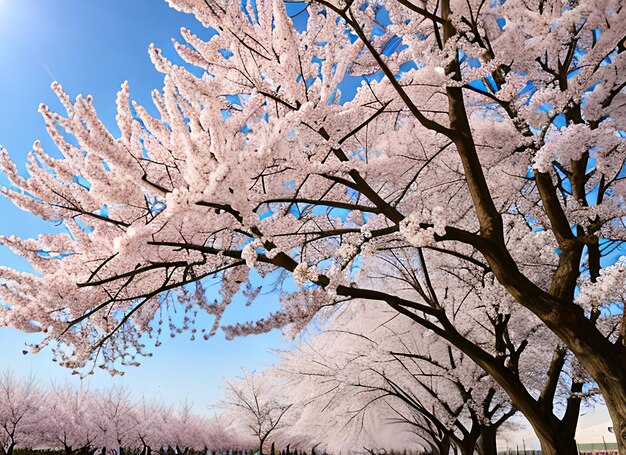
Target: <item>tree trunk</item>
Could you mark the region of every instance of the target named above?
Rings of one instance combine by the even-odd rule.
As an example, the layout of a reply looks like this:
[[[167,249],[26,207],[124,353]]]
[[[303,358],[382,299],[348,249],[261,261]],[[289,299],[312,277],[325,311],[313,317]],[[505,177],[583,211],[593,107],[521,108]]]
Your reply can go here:
[[[620,455],[626,455],[626,374],[622,383],[616,382],[613,377],[609,378],[604,377],[600,380],[594,375],[601,391],[613,424],[613,430],[617,440],[618,450]],[[620,366],[616,359],[616,367]]]
[[[497,428],[491,426],[482,426],[481,429],[480,437],[478,441],[478,450],[481,455],[497,455],[497,446],[496,442]]]
[[[539,440],[541,447],[541,455],[577,455],[578,453],[577,445],[575,439],[570,435],[563,435],[560,431],[556,430],[547,434],[536,432],[536,435]]]
[[[620,455],[626,455],[626,351],[623,346],[612,344],[598,332],[590,321],[586,319],[581,308],[577,307],[566,311],[556,311],[551,320],[546,321],[537,313],[550,329],[561,338],[574,354],[596,382],[608,409],[612,421]],[[532,295],[523,295],[526,300],[537,297],[536,293]],[[524,305],[532,309],[529,305]],[[540,300],[542,296],[538,296]]]
[[[577,455],[577,451],[573,433],[566,431],[569,425],[565,425],[550,411],[546,412],[535,398],[531,396],[519,378],[506,368],[499,364],[487,353],[457,332],[455,327],[446,319],[441,319],[441,323],[444,331],[441,336],[470,357],[473,361],[487,372],[506,392],[514,406],[526,417],[542,444],[542,455],[563,454]]]

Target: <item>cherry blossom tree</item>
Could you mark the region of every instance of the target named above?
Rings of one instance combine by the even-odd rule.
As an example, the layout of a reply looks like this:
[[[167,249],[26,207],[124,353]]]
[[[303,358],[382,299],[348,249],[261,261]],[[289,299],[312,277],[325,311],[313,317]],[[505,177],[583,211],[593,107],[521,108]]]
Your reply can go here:
[[[16,448],[44,447],[62,451],[67,455],[92,455],[96,453],[135,453],[140,451],[142,455],[149,455],[157,451],[161,454],[184,454],[218,450],[247,449],[255,446],[255,442],[244,431],[233,424],[228,415],[217,414],[209,418],[194,412],[189,402],[184,402],[177,411],[158,400],[133,399],[130,389],[121,385],[102,390],[90,389],[85,383],[75,387],[69,383],[53,384],[49,387],[42,387],[33,375],[22,380],[9,371],[5,371],[0,377],[0,441],[3,455],[11,455]]]
[[[403,298],[414,299],[408,289],[424,297],[428,291],[445,297],[446,316],[439,315],[437,319],[447,330],[442,331],[429,320],[400,312],[427,329],[425,334],[437,334],[466,354],[479,353],[493,358],[481,366],[484,371],[494,366],[506,375],[506,381],[496,381],[507,393],[515,406],[523,412],[535,430],[544,447],[551,445],[562,450],[567,447],[572,450],[576,447],[574,437],[582,399],[592,398],[596,391],[595,386],[584,388],[589,379],[579,364],[537,318],[522,307],[516,306],[510,297],[492,280],[484,280],[483,271],[473,270],[448,260],[429,276],[430,284],[423,288],[418,278],[422,269],[409,258],[392,253],[379,255],[376,265],[370,257],[368,269],[374,277],[366,279],[362,273],[360,283],[371,289],[383,290],[391,285],[403,289]],[[372,337],[379,326],[386,325],[383,321],[394,319],[392,314],[385,317],[384,307],[376,309],[376,304],[371,303],[353,306],[358,313],[347,318],[348,323],[341,326],[344,332],[360,327],[359,333]],[[413,340],[407,349],[407,341],[401,341],[402,357],[423,360],[434,359],[429,351],[437,340],[417,342]],[[460,383],[469,388],[482,371],[465,368],[458,370]],[[531,257],[519,263],[533,267],[537,281],[542,276],[541,259]],[[481,431],[486,432],[486,438],[481,438],[482,442],[491,440],[492,451],[494,436],[487,425]],[[399,328],[391,332],[419,333],[419,331]],[[441,360],[435,362],[440,369],[446,362]],[[444,344],[444,353],[434,357],[441,359],[446,357]],[[420,356],[420,351],[427,351],[427,357]],[[555,442],[544,441],[544,434]],[[430,267],[437,262],[430,261]]]
[[[208,424],[207,420],[193,413],[191,402],[187,401],[182,402],[174,416],[172,431],[172,447],[175,447],[178,455],[186,455],[190,450],[201,451],[209,446],[209,441],[207,433]]]
[[[94,396],[95,424],[97,431],[97,438],[94,444],[102,449],[103,453],[107,450],[115,451],[118,455],[122,455],[126,448],[141,446],[137,442],[137,433],[135,429],[139,425],[136,404],[131,398],[130,390],[121,384],[108,389],[99,391]]]
[[[224,384],[224,396],[219,404],[220,407],[231,412],[233,420],[237,420],[241,426],[245,426],[248,431],[258,440],[258,449],[261,454],[271,435],[275,435],[285,424],[292,404],[287,401],[281,391],[281,384],[268,373],[251,372],[244,370],[241,377],[225,379]]]
[[[238,422],[233,419],[233,414],[223,413],[215,413],[206,420],[204,427],[205,437],[207,442],[207,446],[212,450],[236,449],[245,450],[250,449],[255,447],[257,443],[249,434],[247,430],[238,426]]]
[[[93,454],[96,449],[93,444],[97,435],[97,429],[95,425],[95,407],[94,394],[86,384],[75,387],[68,383],[63,384],[53,384],[47,394],[48,398],[45,407],[45,417],[39,421],[39,431],[45,431],[47,436],[44,440],[52,447],[61,447],[66,455],[83,454]]]
[[[156,449],[169,445],[165,442],[170,431],[170,425],[169,418],[172,412],[164,404],[154,400],[149,401],[143,396],[136,406],[136,410],[138,418],[138,424],[135,428],[136,436],[141,444],[142,455],[151,455],[153,448]]]
[[[45,332],[67,367],[133,365],[145,350],[144,334],[158,335],[171,308],[183,308],[188,314],[179,328],[170,317],[171,330],[190,329],[197,310],[216,317],[204,336],[215,334],[227,306],[239,292],[251,300],[258,294],[257,280],[288,272],[281,289],[281,308],[264,319],[223,327],[228,337],[264,332],[281,326],[297,333],[317,315],[325,317],[340,300],[366,299],[382,302],[451,343],[488,373],[532,423],[546,454],[576,452],[552,414],[552,401],[532,398],[509,367],[516,351],[487,349],[466,338],[452,315],[463,299],[462,282],[474,303],[485,297],[482,284],[502,299],[504,308],[492,322],[499,328],[509,325],[508,308],[526,308],[566,346],[553,358],[558,379],[568,348],[597,384],[610,410],[621,453],[626,453],[626,325],[624,311],[625,267],[617,257],[622,248],[624,173],[624,10],[619,0],[509,0],[490,3],[480,0],[407,1],[317,1],[307,4],[304,28],[296,29],[281,0],[244,3],[209,0],[170,0],[171,6],[190,13],[217,33],[207,42],[183,29],[187,45],[175,43],[178,53],[188,64],[204,69],[202,77],[171,62],[154,46],[150,51],[155,66],[166,75],[163,91],[153,93],[160,119],[135,103],[131,108],[126,83],[118,95],[117,138],[98,120],[91,97],[70,98],[57,83],[53,86],[68,113],[63,115],[41,108],[49,132],[64,158],[52,158],[35,142],[25,179],[4,151],[1,163],[13,186],[3,192],[19,206],[43,218],[65,223],[70,233],[29,239],[2,238],[2,242],[29,260],[37,274],[1,269],[2,322],[24,330]],[[410,290],[371,285],[371,268],[389,260],[397,270],[410,262]],[[354,94],[342,99],[341,93],[354,75],[366,80]],[[206,280],[221,282],[217,300],[205,292]],[[457,274],[453,294],[435,284]]]
[[[376,418],[409,425],[416,433],[438,447],[453,444],[463,453],[472,453],[478,445],[483,455],[496,453],[496,432],[516,411],[502,389],[468,358],[429,331],[385,308],[370,302],[361,304],[361,308],[352,305],[324,326],[324,331],[313,339],[302,344],[297,351],[283,353],[284,360],[275,369],[290,379],[288,389],[296,407],[305,407],[296,432],[312,431],[335,451],[338,447],[335,439],[345,444],[349,431],[362,432],[367,412]],[[516,374],[516,386],[527,388],[526,394],[539,397],[537,401],[562,418],[561,430],[574,444],[574,434],[582,396],[578,379],[565,376],[563,366],[550,361],[552,345],[537,345],[546,339],[531,333],[519,333],[532,348],[518,349],[520,356],[516,366],[509,360],[510,371]],[[508,342],[513,343],[515,339],[507,333]],[[546,401],[549,397],[554,401],[550,407]],[[476,319],[473,324],[481,325],[482,321]]]
[[[364,448],[400,452],[409,448],[434,446],[452,448],[450,438],[440,428],[446,424],[435,418],[429,420],[412,408],[399,400],[393,403],[388,393],[376,387],[383,372],[373,373],[354,366],[339,352],[333,351],[326,356],[316,349],[326,343],[316,340],[311,345],[296,352],[283,353],[286,359],[275,367],[276,373],[287,380],[286,392],[298,414],[292,425],[286,430],[288,440],[296,447],[315,447],[327,453],[347,453]],[[354,356],[351,361],[359,362]]]
[[[38,430],[37,426],[42,416],[40,411],[44,396],[37,387],[37,382],[34,376],[23,379],[17,378],[11,371],[7,370],[0,374],[0,447],[3,455],[12,455],[14,449],[18,444],[25,445],[37,443]]]
[[[413,415],[413,417],[409,422],[413,426],[413,430],[420,440],[424,442],[434,455],[441,455],[450,453],[451,447],[450,436],[444,432],[430,420],[418,413]],[[400,416],[400,421],[405,422],[407,416]]]

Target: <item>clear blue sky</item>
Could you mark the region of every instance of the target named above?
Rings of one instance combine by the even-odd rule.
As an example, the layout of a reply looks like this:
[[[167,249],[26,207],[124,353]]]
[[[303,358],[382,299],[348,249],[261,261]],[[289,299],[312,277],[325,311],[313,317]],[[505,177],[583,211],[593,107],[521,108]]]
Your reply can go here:
[[[147,53],[148,45],[153,42],[176,62],[176,57],[171,41],[172,36],[180,39],[179,27],[187,27],[200,36],[209,36],[193,18],[170,9],[164,0],[0,0],[0,141],[23,171],[27,153],[36,139],[41,139],[49,154],[55,149],[48,138],[37,110],[41,101],[55,108],[59,107],[49,86],[53,80],[59,81],[70,95],[92,94],[100,116],[107,125],[114,126],[115,95],[124,80],[128,80],[131,88],[131,97],[146,106],[151,106],[150,90],[162,87],[162,75],[154,70]],[[197,411],[206,411],[205,405],[219,398],[221,377],[239,374],[241,366],[256,369],[274,361],[268,349],[281,347],[281,334],[275,331],[271,334],[244,338],[229,342],[219,335],[208,341],[190,341],[188,332],[175,339],[166,338],[161,347],[154,349],[154,357],[143,359],[141,367],[128,369],[123,377],[111,378],[107,373],[99,371],[89,381],[95,387],[105,387],[124,381],[136,394],[157,395],[167,402],[175,405],[182,399],[194,400]],[[0,328],[0,370],[9,367],[22,376],[34,371],[44,383],[51,379],[79,381],[68,371],[51,362],[51,353],[45,351],[36,355],[21,355],[25,343],[37,342],[41,336],[22,334],[10,328]],[[9,201],[0,196],[0,234],[32,237],[42,232],[58,229],[17,208]],[[0,265],[28,270],[28,265],[5,248],[0,246]],[[254,305],[275,307],[275,296],[264,296]],[[243,308],[231,308],[229,319],[246,318]],[[6,181],[0,176],[0,185]]]

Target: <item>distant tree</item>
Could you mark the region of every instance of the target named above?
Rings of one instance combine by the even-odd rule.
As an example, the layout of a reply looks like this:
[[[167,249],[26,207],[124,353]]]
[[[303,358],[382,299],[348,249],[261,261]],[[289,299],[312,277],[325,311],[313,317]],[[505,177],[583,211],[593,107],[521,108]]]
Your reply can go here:
[[[124,449],[142,446],[138,442],[138,436],[134,430],[139,423],[136,408],[137,404],[131,397],[131,391],[126,386],[118,385],[108,389],[97,391],[93,397],[94,405],[94,423],[97,430],[97,436],[94,444],[98,447],[115,452],[119,455],[123,455]]]
[[[135,428],[136,436],[140,443],[142,455],[151,455],[153,449],[158,449],[168,445],[169,441],[166,442],[171,431],[167,416],[172,412],[162,403],[155,400],[149,401],[142,396],[136,406],[136,410],[138,423]]]
[[[241,450],[255,448],[257,443],[254,438],[254,435],[250,435],[248,431],[237,426],[236,416],[228,413],[221,412],[214,414],[206,420],[204,425],[206,443],[207,447],[213,450],[222,450],[228,448],[237,448]]]
[[[267,374],[252,372],[244,370],[243,376],[224,380],[224,398],[220,401],[219,406],[232,412],[232,419],[238,421],[238,425],[247,429],[258,441],[258,448],[261,454],[269,437],[280,430],[286,423],[286,416],[293,405],[286,401],[282,392],[280,383]]]
[[[87,385],[82,384],[76,388],[67,382],[63,384],[53,384],[47,394],[47,399],[44,406],[45,416],[38,424],[41,432],[42,428],[46,433],[47,444],[51,447],[59,447],[63,449],[66,455],[74,455],[75,453],[88,454],[95,451],[93,444],[96,438],[97,432],[95,425],[95,409],[94,394]]]
[[[208,446],[209,437],[207,433],[211,430],[207,419],[202,418],[193,412],[191,402],[187,400],[181,402],[174,416],[172,432],[173,440],[173,445],[179,455],[186,455],[191,450],[199,451]]]
[[[36,440],[39,435],[37,427],[44,415],[40,412],[46,396],[37,388],[37,379],[32,375],[24,379],[17,378],[12,371],[8,370],[0,373],[0,447],[2,455],[11,455],[17,444],[25,446],[40,442]]]

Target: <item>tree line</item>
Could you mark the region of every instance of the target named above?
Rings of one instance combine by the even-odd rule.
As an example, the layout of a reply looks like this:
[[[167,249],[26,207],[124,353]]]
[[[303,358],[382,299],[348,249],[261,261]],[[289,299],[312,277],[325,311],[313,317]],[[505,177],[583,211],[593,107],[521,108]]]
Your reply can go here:
[[[238,431],[236,426],[224,416],[215,415],[211,417],[194,413],[190,402],[184,402],[177,408],[168,406],[157,400],[133,397],[129,388],[122,386],[116,386],[101,390],[91,389],[87,385],[73,386],[67,383],[42,387],[34,376],[20,378],[8,370],[0,374],[0,447],[3,455],[12,455],[16,449],[33,448],[60,450],[67,455],[97,455],[115,452],[119,455],[134,453],[145,455],[169,455],[173,451],[178,455],[221,450],[254,449],[254,441],[243,431]]]

